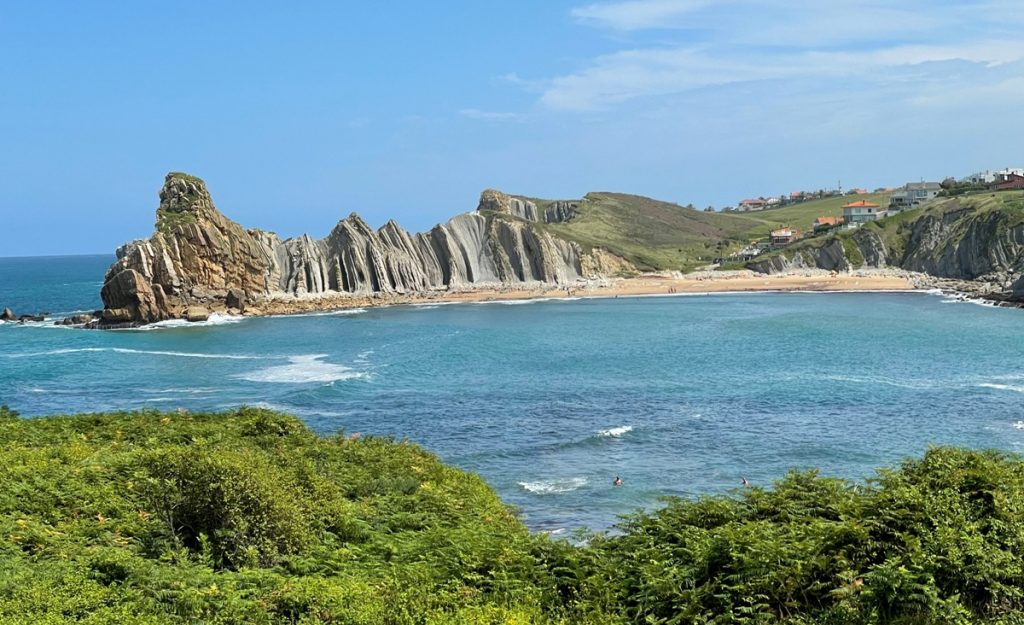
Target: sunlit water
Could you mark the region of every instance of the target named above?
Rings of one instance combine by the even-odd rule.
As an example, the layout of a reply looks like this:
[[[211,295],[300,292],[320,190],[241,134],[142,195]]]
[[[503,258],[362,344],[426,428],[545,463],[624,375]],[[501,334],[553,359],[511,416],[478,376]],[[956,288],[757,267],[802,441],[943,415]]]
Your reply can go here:
[[[952,302],[935,294],[775,294],[767,293],[393,307],[335,314],[254,319],[218,319],[208,325],[107,332],[76,330],[37,324],[0,324],[0,400],[26,415],[144,408],[222,409],[248,403],[296,413],[318,432],[356,432],[412,439],[459,467],[481,473],[532,528],[560,532],[579,527],[608,528],[622,512],[656,505],[658,496],[722,492],[739,486],[742,478],[765,485],[792,467],[819,467],[826,474],[860,478],[937,443],[1018,450],[1024,442],[1023,311]],[[107,257],[0,259],[0,303],[21,312],[63,313],[95,308]],[[610,486],[616,474],[625,481],[620,489]]]

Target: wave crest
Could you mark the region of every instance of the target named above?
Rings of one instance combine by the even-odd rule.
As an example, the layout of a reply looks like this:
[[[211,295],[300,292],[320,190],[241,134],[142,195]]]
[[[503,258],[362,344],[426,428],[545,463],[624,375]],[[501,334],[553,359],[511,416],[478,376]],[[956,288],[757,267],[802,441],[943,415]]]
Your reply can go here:
[[[629,424],[598,431],[598,436],[604,437],[619,438],[633,431],[634,427]]]
[[[523,489],[530,493],[543,495],[554,494],[560,494],[574,491],[584,486],[588,483],[588,479],[581,477],[574,477],[547,481],[521,482],[518,483]]]

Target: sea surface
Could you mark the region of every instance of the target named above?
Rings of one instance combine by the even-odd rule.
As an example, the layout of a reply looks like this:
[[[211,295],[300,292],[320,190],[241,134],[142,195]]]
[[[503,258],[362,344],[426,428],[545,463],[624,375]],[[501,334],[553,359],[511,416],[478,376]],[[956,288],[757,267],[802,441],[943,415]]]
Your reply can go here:
[[[414,440],[456,466],[480,473],[533,529],[562,534],[577,528],[608,529],[627,511],[655,506],[665,494],[687,497],[739,488],[742,478],[766,486],[792,468],[819,468],[824,474],[859,479],[939,444],[1024,451],[1024,311],[957,302],[933,293],[756,293],[406,306],[260,319],[216,318],[205,324],[170,323],[146,330],[88,331],[43,324],[0,324],[0,401],[27,416],[119,409],[214,410],[249,404],[295,413],[317,431],[383,435]],[[0,304],[21,313],[45,310],[55,315],[99,308],[99,287],[110,256],[0,259]],[[617,474],[625,483],[617,489],[610,485]]]

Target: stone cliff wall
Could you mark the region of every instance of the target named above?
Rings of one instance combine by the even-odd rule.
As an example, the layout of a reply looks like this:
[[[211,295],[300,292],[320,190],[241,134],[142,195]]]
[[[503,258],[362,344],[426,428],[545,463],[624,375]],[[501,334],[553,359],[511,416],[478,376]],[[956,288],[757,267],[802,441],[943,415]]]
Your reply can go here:
[[[167,176],[157,211],[157,230],[149,239],[130,243],[117,250],[117,260],[107,272],[102,290],[104,324],[144,324],[172,318],[200,318],[210,310],[240,309],[269,297],[343,293],[365,295],[380,293],[409,293],[476,286],[538,283],[565,284],[581,279],[583,260],[579,246],[538,229],[532,222],[564,221],[575,215],[575,204],[556,201],[542,210],[533,202],[488,189],[482,194],[478,211],[459,215],[425,233],[409,234],[392,220],[376,231],[354,213],[341,221],[324,240],[304,236],[282,241],[273,233],[244,228],[223,216],[214,206],[203,180],[174,172]]]
[[[980,210],[951,201],[934,210],[927,211],[916,219],[898,224],[885,224],[882,229],[871,226],[862,227],[849,236],[830,237],[796,246],[781,253],[748,263],[748,268],[764,273],[777,273],[803,268],[816,268],[830,270],[845,270],[866,267],[890,267],[928,274],[940,278],[983,282],[992,287],[992,297],[1013,301],[1024,301],[1024,226],[1017,209]]]

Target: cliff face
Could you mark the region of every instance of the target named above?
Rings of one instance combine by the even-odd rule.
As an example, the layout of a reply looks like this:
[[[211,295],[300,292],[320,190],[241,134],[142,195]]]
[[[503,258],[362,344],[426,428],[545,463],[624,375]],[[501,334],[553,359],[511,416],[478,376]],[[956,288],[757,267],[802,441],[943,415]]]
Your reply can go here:
[[[980,282],[991,288],[993,298],[1024,302],[1024,207],[1015,206],[977,208],[952,199],[926,211],[915,219],[896,223],[873,224],[862,227],[852,234],[826,238],[794,247],[776,255],[749,263],[748,268],[764,273],[778,273],[797,268],[814,268],[841,270],[865,267],[891,267],[929,274],[940,278]]]
[[[478,211],[459,215],[426,233],[410,234],[392,220],[376,231],[354,213],[341,221],[324,240],[304,236],[282,241],[274,233],[244,228],[223,216],[214,206],[203,180],[182,173],[168,174],[157,211],[157,229],[150,239],[128,243],[117,251],[117,260],[107,272],[102,290],[104,324],[143,324],[173,318],[201,318],[211,310],[242,309],[263,299],[277,296],[342,293],[369,295],[377,293],[405,293],[476,286],[535,283],[566,284],[580,279],[583,260],[579,246],[541,231],[532,222],[548,223],[572,218],[574,205],[558,201],[542,208],[532,202],[487,189],[482,195]]]

